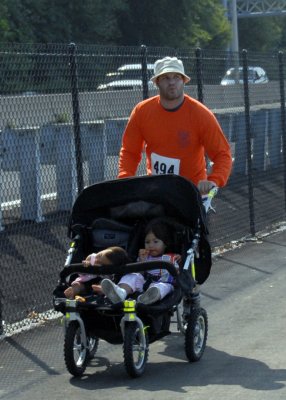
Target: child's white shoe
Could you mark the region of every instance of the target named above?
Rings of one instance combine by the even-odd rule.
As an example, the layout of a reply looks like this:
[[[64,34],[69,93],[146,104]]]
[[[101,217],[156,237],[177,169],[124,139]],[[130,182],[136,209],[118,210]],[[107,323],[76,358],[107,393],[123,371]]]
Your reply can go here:
[[[103,292],[108,299],[114,304],[125,300],[127,295],[125,290],[114,284],[111,280],[107,279],[103,279],[101,282],[101,287]]]
[[[158,287],[156,287],[152,286],[154,287],[149,287],[143,294],[139,295],[137,300],[141,303],[147,305],[152,304],[160,300],[161,298],[160,292]]]

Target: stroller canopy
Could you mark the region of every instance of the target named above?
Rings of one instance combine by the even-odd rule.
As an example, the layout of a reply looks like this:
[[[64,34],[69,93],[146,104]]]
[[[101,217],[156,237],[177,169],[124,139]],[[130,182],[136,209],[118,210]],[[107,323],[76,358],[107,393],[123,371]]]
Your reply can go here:
[[[205,213],[200,194],[196,186],[186,179],[180,176],[168,174],[166,175],[157,175],[126,178],[100,182],[85,188],[78,196],[72,208],[69,229],[73,224],[80,223],[89,223],[96,218],[101,217],[111,217],[114,209],[136,202],[145,202],[162,207],[166,216],[172,217],[193,228],[197,227],[199,222],[202,232],[207,232],[205,217]]]

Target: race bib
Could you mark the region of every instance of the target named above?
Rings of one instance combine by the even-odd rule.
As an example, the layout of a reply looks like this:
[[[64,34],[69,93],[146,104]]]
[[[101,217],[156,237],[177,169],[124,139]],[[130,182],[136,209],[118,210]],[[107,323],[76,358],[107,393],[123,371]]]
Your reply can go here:
[[[172,158],[161,156],[155,153],[151,153],[151,163],[152,173],[153,175],[166,174],[174,174],[179,175],[180,161],[179,159]]]

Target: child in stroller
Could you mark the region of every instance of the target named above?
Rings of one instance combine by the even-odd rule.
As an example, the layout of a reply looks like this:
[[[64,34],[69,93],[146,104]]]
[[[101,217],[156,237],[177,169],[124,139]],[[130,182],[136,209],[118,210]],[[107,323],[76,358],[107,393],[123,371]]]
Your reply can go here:
[[[127,264],[130,261],[127,252],[123,248],[116,246],[112,246],[97,253],[93,253],[86,258],[82,263],[86,266]],[[86,294],[92,289],[96,293],[102,293],[100,282],[102,277],[92,274],[80,274],[71,284],[66,290],[65,288],[64,295],[69,299],[73,299],[77,296]]]
[[[125,275],[119,281],[118,285],[114,284],[111,279],[104,279],[101,283],[103,293],[114,303],[125,300],[127,296],[129,296],[137,291],[141,292],[146,291],[138,296],[137,301],[144,304],[152,304],[162,299],[174,290],[174,286],[175,278],[166,270],[161,268],[149,271],[144,274],[138,273],[133,273]],[[145,232],[145,248],[139,250],[138,262],[162,260],[172,262],[179,271],[179,266],[177,262],[181,259],[180,255],[169,252],[173,243],[172,236],[172,231],[170,226],[160,220],[153,220],[148,225]]]
[[[208,330],[207,312],[200,306],[200,293],[194,290],[195,284],[202,284],[209,276],[211,265],[211,250],[207,239],[206,214],[199,191],[193,184],[183,177],[171,175],[135,177],[103,182],[85,188],[77,198],[72,209],[69,226],[69,235],[72,240],[67,259],[53,294],[54,308],[64,314],[65,330],[64,356],[68,371],[76,377],[83,374],[89,361],[94,355],[97,349],[99,338],[111,344],[123,344],[124,365],[128,374],[133,378],[143,375],[146,366],[150,344],[171,333],[170,329],[171,317],[176,313],[178,329],[184,336],[186,358],[191,362],[200,360],[205,350]],[[113,304],[105,296],[92,294],[85,297],[85,301],[71,300],[65,297],[64,292],[77,274],[95,274],[108,276],[114,274],[116,285],[123,275],[134,273],[144,273],[155,269],[165,269],[174,278],[174,289],[161,300],[153,304],[144,304],[137,301],[138,292],[131,295],[126,300]],[[180,273],[170,261],[137,261],[138,253],[144,239],[145,228],[156,217],[172,226],[174,241],[173,253],[181,254]],[[120,265],[83,266],[81,261],[90,254],[114,245],[122,247],[128,252],[131,262]]]

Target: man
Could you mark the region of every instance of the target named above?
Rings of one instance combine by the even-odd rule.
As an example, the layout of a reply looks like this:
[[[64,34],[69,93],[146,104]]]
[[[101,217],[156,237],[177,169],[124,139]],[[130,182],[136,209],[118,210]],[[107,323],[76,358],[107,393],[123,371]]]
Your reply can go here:
[[[135,175],[142,156],[142,149],[146,149],[147,174],[159,174],[172,173],[186,177],[196,184],[202,195],[206,194],[214,185],[221,187],[225,185],[231,172],[232,160],[230,147],[217,120],[211,111],[202,104],[184,93],[184,84],[190,81],[190,77],[185,74],[182,61],[174,57],[166,57],[156,61],[154,65],[154,75],[151,79],[157,86],[159,90],[159,95],[140,102],[133,110],[123,136],[119,160],[119,178]],[[212,162],[212,168],[207,176],[205,156],[206,154]]]

